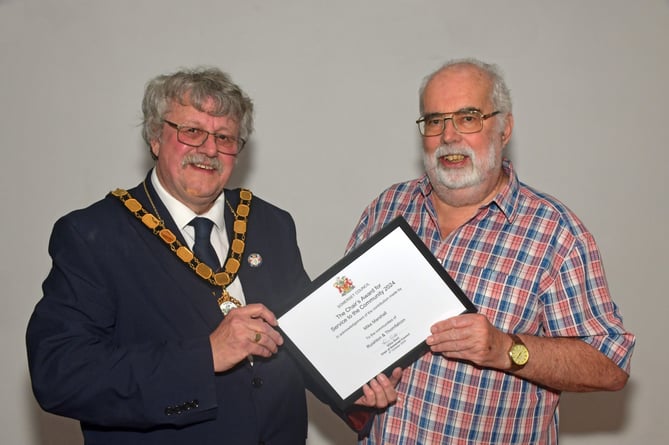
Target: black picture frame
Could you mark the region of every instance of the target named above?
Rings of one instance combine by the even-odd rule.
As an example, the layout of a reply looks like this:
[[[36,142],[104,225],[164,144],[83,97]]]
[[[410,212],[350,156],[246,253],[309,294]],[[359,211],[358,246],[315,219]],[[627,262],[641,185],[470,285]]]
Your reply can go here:
[[[292,304],[276,311],[277,319],[287,313],[315,291],[338,275],[340,271],[357,259],[395,230],[401,229],[413,244],[433,270],[450,289],[464,307],[463,313],[473,313],[477,311],[475,306],[409,225],[403,217],[399,216],[395,218],[380,230],[342,258],[312,281],[297,297]],[[303,369],[322,389],[327,395],[340,409],[344,410],[352,405],[357,399],[363,395],[362,387],[364,383],[356,390],[345,396],[340,395],[288,334],[279,326],[279,330],[283,336],[285,346]],[[424,340],[417,344],[407,353],[379,372],[388,375],[397,367],[403,368],[409,365],[430,349]],[[341,372],[347,372],[343,368]]]

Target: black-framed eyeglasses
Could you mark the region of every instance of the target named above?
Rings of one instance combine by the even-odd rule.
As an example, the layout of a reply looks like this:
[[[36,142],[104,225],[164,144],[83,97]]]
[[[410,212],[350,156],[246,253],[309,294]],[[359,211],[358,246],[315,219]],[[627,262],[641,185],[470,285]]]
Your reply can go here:
[[[496,111],[484,115],[478,110],[472,109],[470,110],[462,110],[450,113],[435,113],[424,116],[416,121],[420,132],[422,136],[437,136],[442,134],[445,130],[447,120],[452,120],[455,131],[461,134],[467,134],[480,132],[483,128],[483,121],[500,113],[500,111]]]
[[[210,135],[213,136],[217,150],[223,154],[235,156],[241,152],[244,147],[246,141],[244,139],[235,137],[222,133],[215,133],[202,129],[194,127],[180,125],[164,119],[162,121],[177,131],[177,140],[182,143],[194,147],[199,147],[203,145]]]

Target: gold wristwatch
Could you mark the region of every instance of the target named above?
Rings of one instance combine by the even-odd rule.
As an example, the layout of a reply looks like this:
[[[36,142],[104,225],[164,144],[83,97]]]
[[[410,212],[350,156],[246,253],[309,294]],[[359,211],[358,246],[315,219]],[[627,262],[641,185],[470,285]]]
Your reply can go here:
[[[508,354],[511,360],[512,364],[510,371],[516,371],[524,367],[529,360],[530,355],[527,347],[517,335],[513,334],[509,334],[513,342],[511,347],[508,352]]]

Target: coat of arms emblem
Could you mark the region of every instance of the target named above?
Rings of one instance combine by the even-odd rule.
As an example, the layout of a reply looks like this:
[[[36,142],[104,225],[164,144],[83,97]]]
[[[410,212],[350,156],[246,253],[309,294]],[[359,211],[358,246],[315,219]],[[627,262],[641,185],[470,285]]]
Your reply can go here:
[[[355,287],[351,279],[345,276],[337,277],[334,282],[333,285],[339,292],[341,296],[343,296],[350,292]]]

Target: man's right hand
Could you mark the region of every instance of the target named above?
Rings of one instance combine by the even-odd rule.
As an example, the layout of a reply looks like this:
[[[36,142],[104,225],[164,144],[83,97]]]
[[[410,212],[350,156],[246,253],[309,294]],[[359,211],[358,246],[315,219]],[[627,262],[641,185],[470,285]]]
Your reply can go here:
[[[212,352],[215,372],[226,371],[251,355],[269,357],[279,351],[278,347],[283,344],[283,338],[274,328],[278,323],[275,316],[268,308],[261,304],[251,304],[243,307],[232,309],[218,326],[210,335],[210,341]]]

